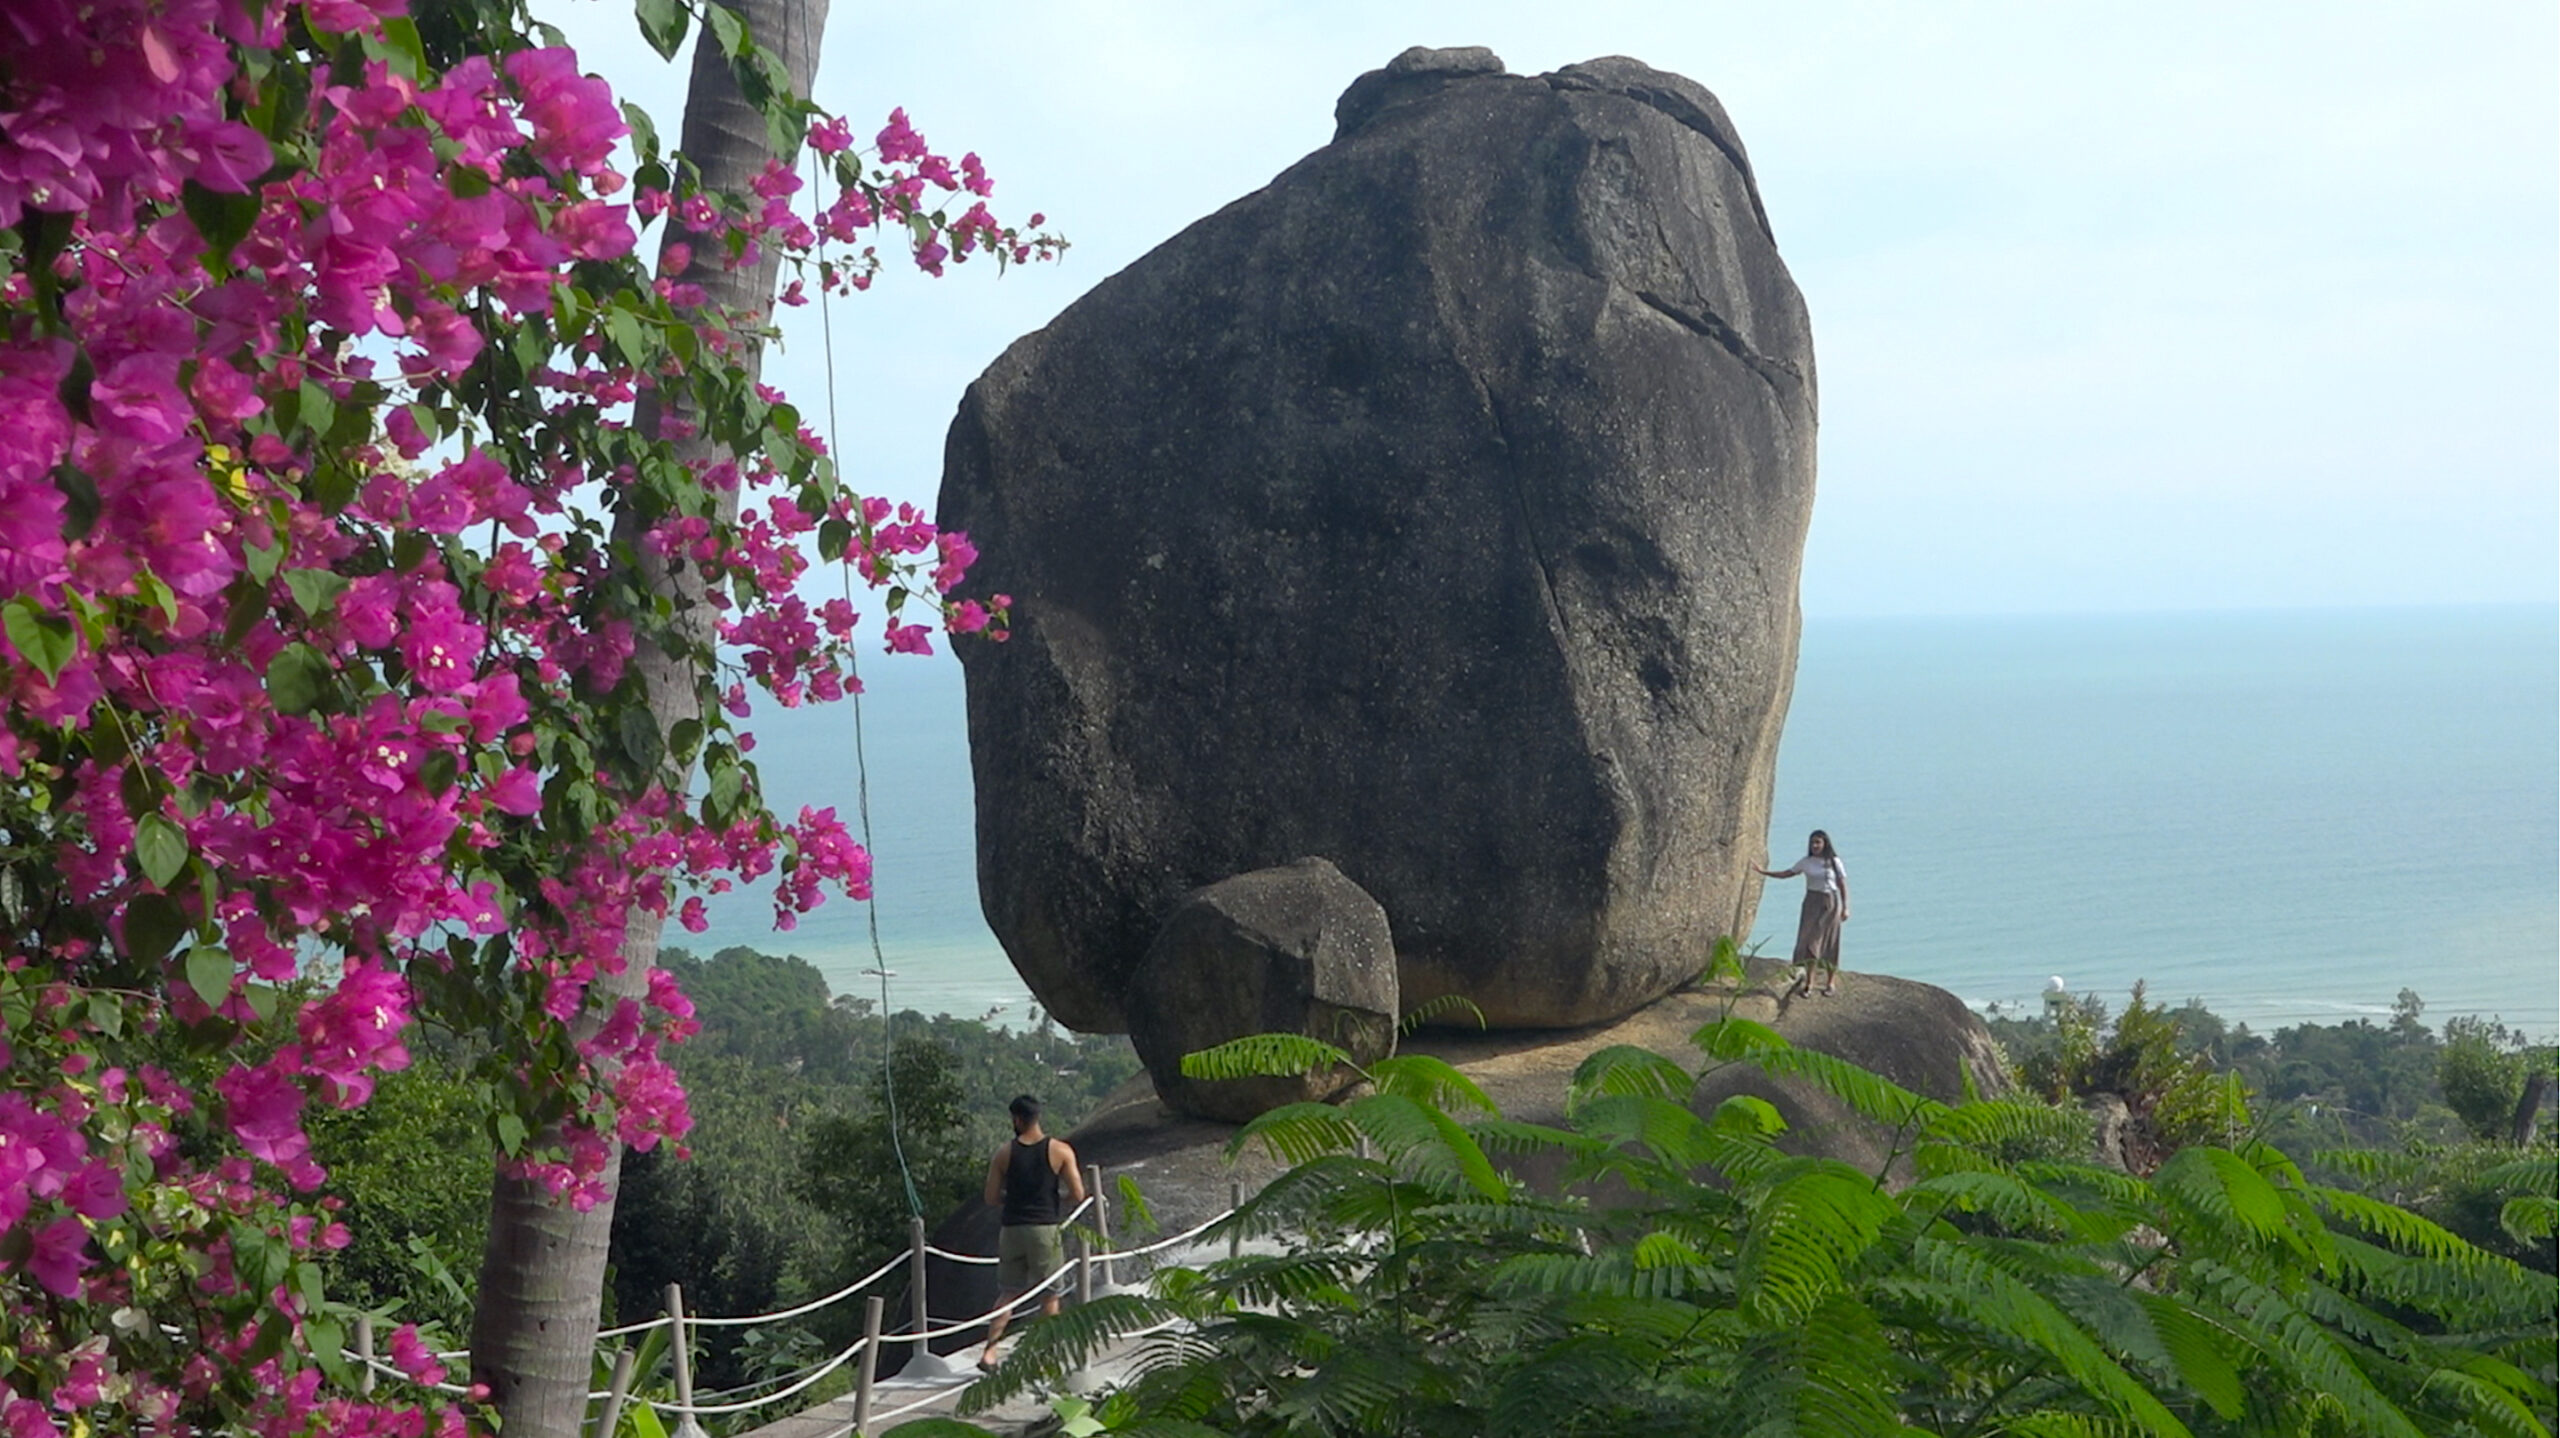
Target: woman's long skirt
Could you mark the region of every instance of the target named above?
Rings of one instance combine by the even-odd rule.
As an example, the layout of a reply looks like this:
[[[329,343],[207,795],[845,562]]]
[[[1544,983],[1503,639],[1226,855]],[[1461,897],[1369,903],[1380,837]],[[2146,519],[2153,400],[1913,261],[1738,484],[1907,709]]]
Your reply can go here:
[[[1792,961],[1798,965],[1835,970],[1838,966],[1842,924],[1839,897],[1836,892],[1808,891],[1804,898]]]

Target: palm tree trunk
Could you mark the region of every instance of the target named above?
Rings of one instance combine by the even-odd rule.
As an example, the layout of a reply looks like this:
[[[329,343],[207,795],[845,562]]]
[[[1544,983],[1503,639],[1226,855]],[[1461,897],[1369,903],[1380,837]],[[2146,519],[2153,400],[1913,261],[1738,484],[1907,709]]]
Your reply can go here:
[[[614,1207],[610,1198],[583,1214],[551,1199],[538,1183],[501,1177],[495,1186],[472,1335],[472,1378],[488,1386],[509,1438],[577,1438],[584,1420]],[[707,31],[697,38],[681,142],[708,190],[742,192],[773,157],[764,117],[745,99],[717,42]],[[783,60],[794,92],[806,96],[813,82],[830,0],[719,0],[740,15],[758,48]],[[757,263],[723,269],[714,260],[724,252],[717,239],[685,233],[670,214],[665,244],[687,243],[695,257],[680,278],[704,289],[710,311],[762,312],[773,303],[779,255],[765,246]],[[644,641],[634,656],[662,737],[684,719],[700,717],[703,692],[711,677],[689,656]],[[694,652],[711,652],[714,616],[696,571],[649,556],[627,512],[616,524],[617,546],[639,556],[651,589],[672,599]],[[624,939],[624,970],[597,983],[589,1014],[608,1013],[619,999],[644,995],[660,944],[661,918],[635,914]],[[678,450],[690,462],[726,458],[707,440],[687,439]],[[654,435],[662,412],[645,398],[638,421]],[[670,763],[666,784],[682,793],[691,776]],[[740,358],[751,374],[760,373],[760,350],[750,344]],[[608,1191],[618,1186],[618,1146],[604,1175]],[[736,490],[722,497],[723,520],[736,518]]]

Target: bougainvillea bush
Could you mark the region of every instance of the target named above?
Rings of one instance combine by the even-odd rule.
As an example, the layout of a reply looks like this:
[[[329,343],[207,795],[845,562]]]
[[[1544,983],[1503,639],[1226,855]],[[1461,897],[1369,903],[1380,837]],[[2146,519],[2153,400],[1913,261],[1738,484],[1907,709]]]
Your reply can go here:
[[[738,722],[757,693],[787,705],[843,695],[857,644],[924,649],[930,625],[1002,637],[1004,600],[957,595],[973,551],[918,513],[844,491],[824,445],[748,362],[767,317],[706,314],[689,274],[783,250],[801,271],[787,299],[868,285],[883,260],[1022,262],[1055,250],[990,215],[983,168],[933,153],[900,112],[863,148],[848,125],[783,95],[770,111],[811,136],[805,169],[772,166],[747,195],[711,194],[512,0],[449,0],[412,18],[397,0],[13,0],[0,15],[0,1027],[0,1421],[7,1433],[458,1430],[477,1410],[407,1329],[388,1335],[383,1386],[360,1394],[320,1257],[343,1242],[303,1127],[315,1108],[360,1106],[422,1024],[462,1037],[501,1162],[573,1204],[594,1203],[612,1146],[680,1141],[690,1121],[661,1047],[689,1029],[688,1004],[662,973],[637,1003],[590,992],[618,967],[626,926],[699,914],[688,894],[774,874],[780,918],[868,884],[869,860],[832,811],[767,812]],[[660,725],[632,655],[648,646],[693,657],[701,718]],[[673,572],[715,610],[716,653],[667,590]],[[822,603],[796,593],[813,556],[849,573]],[[726,12],[704,17],[741,65],[763,64]],[[654,273],[637,249],[653,222],[674,228]],[[678,6],[643,6],[662,40]]]

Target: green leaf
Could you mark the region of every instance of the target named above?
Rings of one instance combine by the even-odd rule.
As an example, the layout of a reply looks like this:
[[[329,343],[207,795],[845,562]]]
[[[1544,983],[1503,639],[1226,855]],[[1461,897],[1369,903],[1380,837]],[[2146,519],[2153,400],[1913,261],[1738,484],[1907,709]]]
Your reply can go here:
[[[451,749],[439,748],[429,753],[420,768],[420,780],[431,793],[440,795],[450,790],[459,773],[461,760]]]
[[[265,546],[244,543],[244,559],[249,573],[262,585],[271,581],[278,570],[286,553],[284,545]]]
[[[185,975],[190,986],[207,1007],[218,1009],[228,1000],[235,970],[231,956],[221,947],[210,945],[197,945],[190,950],[185,961]]]
[[[40,612],[32,601],[21,597],[0,605],[0,627],[4,627],[9,643],[22,660],[42,673],[49,684],[55,681],[76,652],[75,634],[69,620]]]
[[[333,606],[337,598],[347,587],[349,582],[345,577],[327,570],[308,568],[298,568],[285,573],[285,582],[295,602],[307,617],[316,619]]]
[[[332,1315],[316,1314],[305,1319],[304,1326],[305,1341],[311,1354],[331,1382],[341,1387],[355,1387],[358,1378],[347,1361],[345,1331],[342,1323]]]
[[[136,574],[135,583],[138,594],[158,610],[168,622],[174,624],[179,616],[178,600],[172,589],[157,576],[147,571]]]
[[[712,0],[706,7],[705,18],[724,55],[734,60],[747,42],[747,28],[743,17],[718,0]]]
[[[1296,1077],[1315,1073],[1335,1065],[1351,1064],[1350,1056],[1342,1049],[1307,1036],[1288,1033],[1267,1033],[1247,1036],[1182,1056],[1179,1067],[1183,1077],[1206,1081],[1259,1077]]]
[[[183,186],[183,209],[205,243],[207,264],[219,273],[229,273],[229,256],[254,225],[261,205],[256,194],[220,192],[189,179]]]
[[[190,847],[184,832],[173,822],[160,813],[145,814],[137,823],[135,831],[135,850],[145,876],[155,887],[166,889],[183,869],[189,856]]]
[[[708,796],[705,807],[707,816],[715,822],[724,823],[734,814],[743,794],[744,772],[732,753],[724,751],[711,770]]]
[[[818,548],[822,560],[832,563],[842,560],[850,546],[854,531],[851,522],[841,518],[831,518],[822,522],[818,531]]]
[[[636,15],[645,39],[663,58],[671,60],[675,58],[688,31],[691,16],[680,0],[637,0]],[[649,134],[649,147],[644,153],[637,149],[640,125],[634,122],[635,152],[655,155],[655,133]],[[626,114],[636,110],[635,106],[625,105]]]
[[[327,659],[309,644],[295,643],[280,651],[267,667],[266,683],[270,698],[280,712],[291,714],[307,714],[320,707],[327,694],[332,676]]]
[[[103,992],[94,992],[89,995],[86,1006],[89,1022],[109,1039],[120,1037],[123,1030],[123,1006],[114,994]]]
[[[619,715],[616,722],[617,734],[623,749],[643,775],[654,776],[665,756],[665,750],[655,718],[642,708],[625,708]]]
[[[643,329],[639,318],[628,310],[617,308],[606,311],[604,317],[606,332],[622,359],[628,364],[643,365],[648,357]]]
[[[61,537],[67,541],[76,541],[85,537],[93,529],[103,505],[94,478],[76,466],[64,461],[54,467],[53,476],[56,487],[65,497],[66,507]]]
[[[314,435],[327,436],[335,426],[337,415],[336,401],[326,388],[314,381],[304,380],[298,389],[299,405],[297,413],[302,425]]]
[[[136,895],[125,907],[123,918],[123,948],[128,956],[141,961],[156,961],[169,953],[191,928],[184,914],[170,897],[162,893],[151,892]]]
[[[493,1127],[497,1143],[502,1152],[511,1157],[517,1155],[526,1139],[529,1131],[525,1121],[516,1113],[503,1111],[496,1115]]]
[[[423,40],[415,21],[406,14],[385,18],[381,23],[381,34],[386,50],[406,58],[410,62],[403,72],[412,79],[425,74],[426,56]]]

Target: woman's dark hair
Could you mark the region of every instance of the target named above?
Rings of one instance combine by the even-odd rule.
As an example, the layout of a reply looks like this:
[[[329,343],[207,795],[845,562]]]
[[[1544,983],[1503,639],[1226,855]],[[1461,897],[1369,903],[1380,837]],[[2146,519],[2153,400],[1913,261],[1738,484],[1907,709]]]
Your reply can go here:
[[[1812,850],[1813,841],[1819,840],[1827,857],[1836,858],[1842,857],[1826,831],[1817,828],[1808,837],[1808,853]]]

